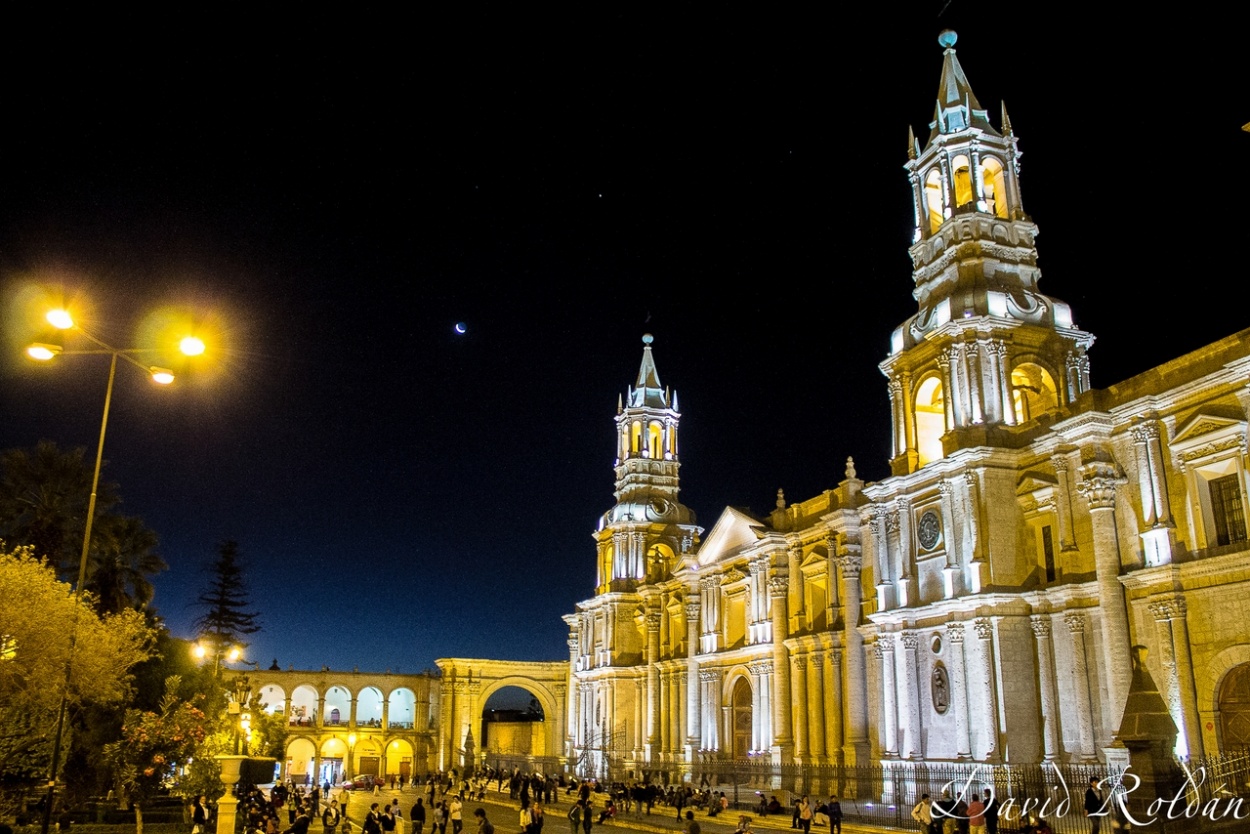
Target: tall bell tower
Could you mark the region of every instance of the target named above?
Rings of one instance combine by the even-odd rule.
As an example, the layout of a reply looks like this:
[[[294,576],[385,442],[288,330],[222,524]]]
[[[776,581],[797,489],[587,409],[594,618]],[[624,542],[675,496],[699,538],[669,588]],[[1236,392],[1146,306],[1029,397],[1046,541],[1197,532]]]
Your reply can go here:
[[[598,575],[595,592],[632,591],[642,585],[667,579],[679,556],[693,547],[698,533],[693,512],[679,502],[679,456],[678,433],[680,419],[676,393],[662,387],[652,353],[653,336],[643,335],[644,352],[636,382],[619,402],[616,417],[615,506],[602,516],[595,534],[598,547]]]
[[[956,33],[948,30],[939,35],[944,57],[934,116],[924,147],[909,129],[907,173],[912,187],[915,227],[911,254],[918,312],[893,331],[889,357],[879,366],[889,381],[893,427],[892,471],[896,476],[913,472],[963,447],[1010,444],[1038,420],[1063,410],[1089,387],[1088,351],[1095,337],[1075,327],[1069,305],[1039,292],[1035,225],[1024,211],[1019,180],[1020,150],[1004,104],[999,130],[994,127],[974,94],[955,53]]]

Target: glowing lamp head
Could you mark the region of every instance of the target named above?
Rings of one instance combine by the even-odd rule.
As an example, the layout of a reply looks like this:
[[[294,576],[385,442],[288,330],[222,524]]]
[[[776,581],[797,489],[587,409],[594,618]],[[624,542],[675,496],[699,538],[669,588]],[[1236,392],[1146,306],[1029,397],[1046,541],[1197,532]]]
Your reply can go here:
[[[184,355],[191,356],[196,356],[201,355],[205,352],[206,347],[203,341],[197,337],[191,336],[187,336],[182,339],[179,344],[179,348]]]
[[[26,350],[28,356],[36,360],[43,361],[50,360],[62,352],[61,346],[40,343],[36,343],[28,346]]]
[[[194,656],[199,659],[203,659],[207,654],[207,648],[201,644],[196,644],[192,651]]]
[[[152,380],[164,386],[170,384],[174,381],[174,375],[172,371],[168,369],[153,366],[149,368]]]
[[[72,317],[65,309],[55,309],[48,312],[45,317],[48,322],[55,327],[62,330],[74,328],[74,322]]]
[[[238,660],[241,654],[240,650],[236,647],[232,647],[227,656],[227,659],[232,662],[234,662]]]

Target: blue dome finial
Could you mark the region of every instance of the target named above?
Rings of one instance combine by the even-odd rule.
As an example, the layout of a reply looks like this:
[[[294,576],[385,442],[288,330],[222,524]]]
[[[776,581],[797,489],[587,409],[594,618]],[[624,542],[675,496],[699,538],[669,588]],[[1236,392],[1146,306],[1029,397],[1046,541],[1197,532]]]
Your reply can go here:
[[[653,341],[653,336],[649,333],[643,335],[642,340],[643,344],[647,346],[651,345]]]
[[[957,41],[958,35],[954,30],[948,29],[941,32],[938,37],[938,43],[945,49],[953,48]]]

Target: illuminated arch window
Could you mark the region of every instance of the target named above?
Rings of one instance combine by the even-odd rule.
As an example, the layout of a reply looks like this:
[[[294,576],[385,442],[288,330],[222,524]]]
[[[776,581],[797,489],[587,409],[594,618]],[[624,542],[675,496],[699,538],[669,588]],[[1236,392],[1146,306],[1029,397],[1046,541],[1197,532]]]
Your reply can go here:
[[[630,424],[630,447],[631,455],[636,455],[640,453],[641,447],[642,423],[637,421]]]
[[[930,170],[925,179],[924,193],[925,209],[930,233],[934,232],[943,224],[946,214],[945,198],[940,171],[935,168]]]
[[[992,157],[987,157],[982,159],[981,168],[981,177],[983,185],[983,194],[985,205],[985,211],[1004,219],[1008,218],[1008,211],[1005,176],[1002,164],[996,159]]]
[[[955,156],[951,163],[953,173],[954,199],[956,207],[961,207],[973,202],[974,198],[970,164],[969,160],[965,155]]]
[[[652,422],[648,424],[648,456],[652,459],[659,459],[663,457],[663,426],[658,422]]]
[[[1014,368],[1011,375],[1011,385],[1013,406],[1016,422],[1023,423],[1058,408],[1058,397],[1053,379],[1048,371],[1036,363],[1022,363]]]
[[[914,408],[917,449],[920,467],[944,457],[941,438],[945,431],[945,401],[943,388],[939,376],[933,375],[924,379],[916,391]]]

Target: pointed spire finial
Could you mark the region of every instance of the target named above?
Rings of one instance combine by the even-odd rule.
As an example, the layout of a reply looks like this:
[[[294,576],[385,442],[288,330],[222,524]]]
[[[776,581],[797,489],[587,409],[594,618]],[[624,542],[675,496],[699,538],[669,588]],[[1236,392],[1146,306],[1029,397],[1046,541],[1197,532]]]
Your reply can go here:
[[[1001,105],[1001,117],[1002,133],[1006,136],[1010,136],[1013,132],[1011,121],[1006,106],[1005,101],[1003,101]]]
[[[908,157],[910,160],[914,160],[918,158],[920,151],[918,143],[913,129],[910,124],[908,127]]]

